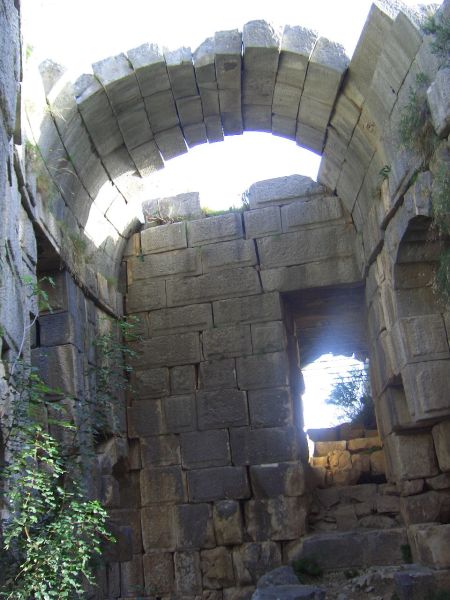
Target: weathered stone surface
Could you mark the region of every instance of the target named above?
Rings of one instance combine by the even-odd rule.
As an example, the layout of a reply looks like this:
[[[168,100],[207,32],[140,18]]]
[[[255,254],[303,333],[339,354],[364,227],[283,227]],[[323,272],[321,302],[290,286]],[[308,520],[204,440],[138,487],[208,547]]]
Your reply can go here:
[[[271,179],[255,183],[249,188],[248,193],[249,201],[251,209],[260,208],[272,204],[282,205],[302,198],[326,194],[326,188],[316,183],[308,177],[297,175],[290,176]]]
[[[130,345],[136,350],[137,354],[133,359],[133,364],[138,367],[176,366],[179,365],[196,363],[200,361],[200,348],[199,335],[196,333],[182,333],[177,335],[159,336],[133,343]]]
[[[228,324],[260,322],[276,320],[282,318],[281,302],[279,294],[277,292],[269,294],[265,294],[240,298],[223,300],[213,303],[214,322],[216,326],[221,325]]]
[[[174,572],[173,555],[170,553],[143,554],[143,560],[145,587],[145,593],[152,596],[155,595],[171,593],[174,589]]]
[[[248,397],[250,420],[252,427],[274,427],[292,424],[293,420],[292,402],[289,390],[288,388],[276,388],[272,389],[252,390],[248,392]]]
[[[157,435],[165,432],[165,428],[163,421],[163,416],[161,402],[159,399],[146,399],[137,401],[127,408],[128,424],[128,434],[130,438],[136,438]]]
[[[31,351],[32,359],[32,364],[39,369],[40,375],[47,385],[54,389],[60,390],[72,396],[79,397],[81,392],[80,387],[80,379],[82,375],[82,368],[79,355],[76,347],[71,344],[44,348],[36,348]]]
[[[174,100],[173,95],[171,90],[162,90],[144,98],[145,105],[151,126],[155,134],[169,130],[173,131],[173,128],[175,128],[177,140],[180,148],[184,147],[180,144],[178,124],[179,126],[179,121]],[[163,142],[157,145],[162,154],[169,149],[164,146],[164,137]],[[167,140],[165,142],[167,145]]]
[[[133,370],[131,379],[133,388],[136,391],[140,398],[159,398],[162,396],[168,395],[170,389],[169,384],[169,369],[161,367],[161,368]]]
[[[172,396],[163,399],[162,401],[166,431],[169,433],[179,433],[189,431],[193,431],[196,427],[196,415],[195,398],[194,394],[186,394],[188,395]]]
[[[219,93],[219,99],[221,118],[223,125],[223,130],[226,135],[230,135],[241,134],[243,130],[241,107],[241,69],[242,35],[236,30],[217,32],[214,37],[215,47],[215,62],[217,82]]]
[[[120,587],[122,596],[142,595],[144,588],[144,582],[142,562],[142,556],[140,555],[135,555],[131,561],[123,562],[120,563]]]
[[[186,433],[181,435],[181,449],[182,463],[184,468],[191,469],[206,467],[215,467],[224,466],[230,464],[230,454],[228,434],[228,430],[214,430],[210,431]]]
[[[177,125],[171,129],[165,129],[165,130],[155,134],[155,141],[162,156],[165,161],[170,160],[170,159],[183,154],[187,152],[186,143],[181,130]]]
[[[258,588],[252,597],[255,600],[275,600],[281,598],[288,600],[304,599],[315,600],[325,600],[326,591],[316,586],[308,585],[301,585],[297,583],[296,585],[278,585],[271,587],[266,587],[262,589]]]
[[[356,438],[352,439],[347,442],[347,447],[350,452],[358,452],[366,450],[372,450],[376,448],[381,448],[381,441],[378,436],[376,437],[372,437]]]
[[[342,219],[343,213],[341,202],[337,196],[327,196],[326,197],[314,198],[307,200],[297,201],[282,207],[281,210],[282,228],[284,232],[292,231],[304,227],[317,225]]]
[[[175,574],[175,579],[176,589],[178,593],[190,595],[198,594],[202,588],[202,583],[200,567],[200,556],[198,552],[190,551],[186,551],[184,552],[175,552],[174,556]]]
[[[236,378],[235,359],[224,359],[222,360],[217,360],[201,362],[199,368],[199,389],[209,390],[231,388],[236,388]]]
[[[243,237],[242,219],[240,213],[231,213],[187,223],[188,246],[195,246],[227,241]]]
[[[160,277],[168,278],[175,276],[192,276],[201,274],[201,264],[197,251],[190,248],[180,250],[174,250],[170,252],[146,255],[136,258],[129,259],[127,263],[128,277],[129,282],[152,279]]]
[[[418,479],[424,477],[430,477],[438,473],[437,463],[432,440],[431,434],[427,433],[423,433],[411,435],[401,435],[393,433],[386,437],[384,441],[386,451],[388,454],[390,463],[392,466],[392,473],[396,480]]]
[[[260,589],[276,586],[287,585],[298,585],[299,580],[292,567],[290,566],[282,566],[284,567],[279,567],[265,574],[259,579],[256,586]]]
[[[227,358],[252,354],[252,343],[249,326],[241,325],[232,327],[224,326],[204,331],[202,338],[204,355],[207,360],[216,359]]]
[[[400,498],[400,508],[403,519],[406,525],[418,523],[435,522],[441,522],[446,521],[450,511],[450,495],[445,492],[428,491],[422,494]]]
[[[238,428],[230,430],[230,436],[232,456],[233,463],[237,465],[250,465],[271,463],[278,462],[285,462],[297,459],[298,453],[298,443],[296,430],[292,427],[286,427],[282,428],[270,428],[258,429]]]
[[[428,89],[427,94],[428,103],[431,111],[431,116],[436,133],[441,137],[445,137],[449,133],[450,129],[450,68],[445,68],[439,70],[434,81]]]
[[[142,280],[129,284],[126,299],[126,304],[127,314],[132,313],[161,308],[166,306],[166,298],[165,281],[150,281]]]
[[[180,250],[187,247],[186,228],[186,223],[170,223],[156,227],[150,227],[141,232],[141,244],[142,254],[152,254],[160,252],[169,252],[172,250]]]
[[[305,491],[306,478],[302,464],[299,461],[294,463],[280,463],[259,465],[250,467],[250,476],[253,492],[256,498],[268,498],[280,496],[301,496]]]
[[[248,424],[248,415],[247,400],[245,392],[231,389],[220,389],[209,391],[201,391],[197,392],[197,400],[198,426],[200,430],[215,429],[221,429],[225,427],[236,427],[243,426]]]
[[[193,502],[207,502],[226,499],[241,499],[250,497],[250,491],[245,468],[241,467],[224,466],[222,467],[208,468],[190,471],[187,473],[190,500]]]
[[[239,503],[235,500],[221,500],[214,503],[213,509],[214,527],[216,539],[218,545],[234,545],[243,543],[243,523],[241,511]]]
[[[306,507],[306,502],[298,497],[276,497],[278,498],[251,500],[245,504],[245,514],[246,530],[252,541],[263,541],[270,539],[277,541],[297,539],[305,533],[307,512]]]
[[[261,324],[253,324],[251,327],[251,331],[253,351],[256,354],[274,352],[285,350],[287,345],[287,341],[283,322],[279,321],[272,322]]]
[[[199,331],[212,327],[212,312],[210,304],[198,304],[189,306],[165,309],[150,312],[148,317],[150,334],[155,336],[165,334],[163,335],[178,333],[193,330]]]
[[[251,240],[238,239],[229,241],[205,245],[201,249],[201,260],[204,273],[209,272],[214,270],[241,267],[256,265],[257,260],[254,242]]]
[[[281,217],[280,208],[276,206],[268,206],[270,207],[254,210],[244,211],[245,236],[247,239],[251,239],[264,236],[281,233]]]
[[[174,550],[176,544],[174,511],[172,506],[164,505],[154,505],[141,508],[142,536],[144,551],[149,552],[156,550]]]
[[[176,465],[181,464],[180,447],[179,439],[177,435],[159,435],[151,437],[144,437],[140,439],[140,451],[143,467],[164,466]]]
[[[203,576],[203,584],[206,589],[221,589],[224,587],[229,587],[235,585],[235,580],[232,560],[232,556],[228,549],[222,546],[209,550],[205,550],[201,552],[201,568]]]
[[[276,353],[270,353],[258,356],[253,356],[237,358],[236,363],[238,384],[241,389],[257,389],[284,386],[288,384],[288,362],[287,357],[283,351]]]
[[[238,583],[242,585],[256,584],[259,578],[268,571],[278,566],[281,566],[281,555],[279,546],[275,542],[266,541],[268,542],[242,544],[239,548],[233,550],[233,562]]]
[[[347,442],[344,440],[340,441],[333,441],[327,442],[319,441],[315,443],[314,448],[314,452],[315,456],[326,456],[330,453],[334,451],[343,451],[347,449]]]
[[[212,512],[211,507],[207,504],[182,504],[175,507],[177,530],[177,547],[180,549],[201,549],[210,548],[216,546],[215,541],[212,518]]]
[[[386,474],[386,465],[384,451],[381,450],[371,453],[370,458],[370,470],[373,475],[381,475]]]
[[[184,478],[180,467],[176,466],[169,466],[167,467],[158,467],[143,469],[140,475],[142,503],[145,506],[151,504],[157,504],[167,502],[181,502],[186,500],[186,495]]]
[[[196,370],[194,365],[185,365],[183,366],[173,367],[170,371],[170,383],[171,391],[173,395],[187,394],[195,391],[196,385]]]
[[[433,427],[432,432],[435,449],[440,469],[445,472],[450,471],[450,421],[445,421]]]
[[[190,304],[201,303],[210,300],[216,300],[244,295],[251,295],[261,293],[261,288],[257,272],[251,267],[243,267],[245,268],[229,269],[223,271],[208,273],[202,276],[175,280],[168,280],[166,284],[168,302],[168,306],[178,306]]]
[[[450,524],[441,525],[431,524],[429,525],[413,525],[409,528],[412,550],[414,559],[422,564],[441,569],[450,569],[450,554],[448,541],[450,534]]]

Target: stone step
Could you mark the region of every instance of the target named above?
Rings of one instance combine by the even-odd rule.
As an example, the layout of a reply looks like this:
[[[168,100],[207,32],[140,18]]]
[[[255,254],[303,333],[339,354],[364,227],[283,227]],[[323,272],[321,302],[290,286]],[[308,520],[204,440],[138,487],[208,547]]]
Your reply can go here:
[[[356,530],[352,531],[315,534],[304,538],[301,549],[297,556],[292,557],[294,560],[304,558],[314,559],[325,571],[348,568],[359,568],[377,565],[399,565],[405,562],[402,555],[402,546],[406,546],[408,542],[405,528],[395,528],[391,529]]]

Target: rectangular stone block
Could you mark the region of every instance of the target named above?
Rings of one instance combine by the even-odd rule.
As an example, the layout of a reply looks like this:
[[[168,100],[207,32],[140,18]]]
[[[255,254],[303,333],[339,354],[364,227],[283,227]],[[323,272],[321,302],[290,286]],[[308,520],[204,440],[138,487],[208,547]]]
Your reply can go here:
[[[186,551],[182,552],[175,552],[174,556],[176,589],[179,594],[196,595],[200,593],[202,589],[202,580],[200,566],[200,557],[199,552],[191,551]]]
[[[228,135],[241,134],[243,129],[241,110],[241,90],[242,36],[238,30],[232,30],[230,31],[217,32],[214,37],[215,49],[215,66],[219,96],[220,110],[224,133]]]
[[[237,356],[248,355],[252,353],[252,345],[250,331],[250,326],[246,325],[240,325],[232,327],[225,326],[209,330],[203,332],[202,340],[203,344],[203,352],[206,359],[215,359],[228,358]]]
[[[76,327],[73,316],[68,312],[57,312],[39,316],[40,346],[57,346],[67,344],[73,344],[80,348],[80,341],[77,335]],[[77,329],[83,326],[80,322]]]
[[[199,389],[208,390],[231,388],[237,388],[235,363],[234,359],[224,359],[222,360],[217,360],[201,362],[199,368]]]
[[[150,227],[141,231],[141,246],[142,254],[155,254],[159,252],[169,252],[173,250],[181,250],[187,248],[186,223],[183,222],[179,223],[169,223],[166,225],[159,225],[156,227]]]
[[[168,505],[143,506],[141,510],[142,536],[144,551],[149,552],[160,550],[173,551],[176,546],[176,535],[174,514],[174,510],[173,506]]]
[[[155,141],[162,156],[165,161],[170,160],[170,159],[183,154],[187,152],[186,142],[185,141],[180,127],[176,126],[171,129],[165,129],[165,130],[155,134]]]
[[[417,362],[424,359],[429,360],[432,358],[447,358],[449,355],[449,349],[446,332],[443,319],[440,314],[434,315],[431,314],[412,317],[398,319],[394,328],[395,334],[393,337],[398,358],[398,364],[401,369],[406,363]]]
[[[305,534],[306,528],[307,506],[306,501],[298,497],[277,497],[279,498],[251,500],[245,504],[245,510],[246,530],[249,536],[252,541],[265,541],[269,539],[276,541],[281,541],[298,539]]]
[[[168,433],[177,433],[194,430],[196,427],[196,416],[195,397],[193,393],[188,395],[174,396],[164,398],[162,401],[166,429]]]
[[[243,237],[242,218],[241,213],[231,213],[221,215],[187,223],[188,244],[190,247],[220,242],[237,239]]]
[[[277,567],[282,566],[280,546],[276,543],[271,541],[262,542],[246,543],[237,548],[233,549],[233,562],[237,580],[240,585],[255,585],[261,576]],[[230,598],[225,600],[232,600]]]
[[[272,204],[282,205],[308,197],[327,195],[327,190],[321,185],[315,182],[308,177],[297,175],[280,177],[257,182],[251,185],[248,191],[249,204],[251,209],[256,209],[265,207]]]
[[[165,467],[156,467],[143,469],[140,474],[141,496],[143,506],[154,504],[173,503],[186,501],[186,487],[183,474],[180,466],[169,466]]]
[[[141,280],[129,284],[128,287],[126,297],[126,309],[128,314],[166,307],[166,296],[165,281],[151,281]]]
[[[238,427],[248,424],[248,415],[247,400],[245,392],[231,389],[221,389],[212,391],[201,391],[197,392],[198,427],[200,430],[217,429],[221,429],[225,427]]]
[[[143,560],[145,587],[146,594],[150,596],[159,595],[164,595],[172,593],[175,586],[173,557],[172,553],[152,553],[143,555]]]
[[[133,556],[133,560],[120,563],[120,569],[121,593],[123,597],[129,597],[135,595],[142,595],[144,588],[144,582],[142,560],[142,556],[140,554]]]
[[[306,476],[301,462],[268,464],[250,467],[250,479],[254,496],[257,498],[268,498],[280,496],[300,496],[305,493],[306,485]]]
[[[159,435],[151,437],[144,437],[140,439],[140,452],[143,467],[164,466],[178,465],[181,464],[180,446],[179,437],[176,435]]]
[[[234,545],[242,543],[244,534],[243,527],[243,521],[239,501],[226,499],[215,502],[213,506],[213,510],[214,528],[217,544],[222,545]]]
[[[285,25],[283,33],[280,50],[280,56],[276,81],[294,86],[301,90],[303,87],[309,60],[312,51],[317,40],[317,33],[311,30],[298,26]]]
[[[319,441],[315,443],[314,448],[314,456],[326,456],[331,453],[337,451],[341,452],[347,450],[347,443],[344,439],[340,441]]]
[[[414,420],[420,421],[422,419],[435,415],[447,415],[449,406],[448,395],[448,391],[450,388],[450,360],[433,360],[426,362],[419,362],[407,365],[401,372],[409,411]]]
[[[236,583],[233,569],[232,556],[228,549],[224,547],[217,547],[210,550],[205,550],[201,552],[201,566],[203,577],[203,584],[206,589],[222,590],[224,587],[228,588]]]
[[[79,397],[82,392],[81,387],[83,379],[83,369],[77,348],[71,344],[44,348],[36,348],[31,351],[32,364],[39,369],[39,374],[47,385],[53,389],[70,395],[74,397]]]
[[[215,430],[201,432],[183,433],[181,436],[181,448],[182,464],[185,469],[196,469],[206,467],[215,467],[224,466],[230,464],[230,454],[228,434],[228,430]]]
[[[436,425],[432,428],[432,434],[436,453],[440,469],[445,472],[450,471],[450,421],[446,420]]]
[[[273,293],[219,301],[213,303],[214,324],[217,326],[227,324],[261,322],[282,319],[282,312],[280,295],[277,292]]]
[[[182,504],[175,507],[177,530],[177,545],[178,549],[201,549],[214,547],[216,545],[215,541],[211,506],[207,504]]]
[[[175,366],[200,362],[200,346],[199,335],[196,333],[183,333],[176,335],[160,336],[145,340],[134,342],[130,345],[137,353],[131,362],[136,367],[144,367],[148,368],[162,366]]]
[[[127,55],[135,71],[140,86],[141,92],[144,97],[156,92],[170,89],[170,85],[166,65],[162,51],[156,44],[147,44],[147,43],[127,51]]]
[[[276,388],[270,389],[253,390],[248,392],[250,423],[252,427],[278,427],[292,424],[293,420],[293,415],[292,402],[289,388]]]
[[[416,433],[408,435],[403,435],[392,433],[386,437],[384,441],[386,454],[390,465],[392,469],[392,474],[396,481],[417,479],[437,475],[438,471],[437,463],[431,433]]]
[[[299,450],[298,433],[294,427],[285,427],[283,428],[270,428],[258,429],[238,428],[230,430],[230,438],[233,463],[237,465],[252,465],[282,462],[288,462],[297,459]]]
[[[215,300],[246,295],[251,295],[260,293],[261,289],[258,274],[254,268],[250,267],[247,267],[209,273],[197,277],[174,280],[168,280],[166,284],[168,301],[168,306],[180,306],[190,304],[201,303],[210,300]]]
[[[175,103],[172,92],[171,90],[162,90],[148,96],[144,99],[147,112],[152,129],[155,134],[177,127],[179,125],[179,121]]]
[[[251,324],[251,332],[253,351],[256,354],[275,352],[285,350],[287,345],[286,335],[284,325],[282,321],[276,321],[272,322],[259,324]]]
[[[239,239],[225,242],[206,245],[201,247],[201,260],[204,273],[220,269],[250,266],[257,264],[257,260],[254,242],[250,240]]]
[[[329,196],[318,199],[314,199],[294,202],[281,208],[282,228],[284,232],[292,231],[300,228],[343,219],[343,211],[341,203],[338,197],[334,196]]]
[[[257,243],[261,266],[265,269],[272,267],[277,267],[302,264],[342,256],[349,256],[353,254],[355,241],[353,233],[353,226],[347,225],[340,226],[329,226],[323,228],[282,234],[258,239]]]
[[[155,368],[153,369],[145,369],[140,370],[136,369],[132,371],[131,378],[131,385],[133,389],[140,398],[160,398],[169,394],[170,393],[169,380],[169,372],[167,368]]]
[[[181,250],[175,250],[170,252],[147,255],[142,255],[141,257],[131,258],[127,261],[127,271],[129,283],[140,280],[146,280],[161,277],[169,278],[175,276],[192,276],[200,274],[202,272],[199,253],[192,249],[189,248]]]
[[[266,388],[270,388],[289,385],[288,362],[287,355],[283,352],[278,352],[261,355],[237,358],[236,363],[238,384],[239,388],[248,390]]]
[[[196,387],[196,369],[194,365],[185,365],[183,366],[173,367],[170,371],[170,381],[171,391],[173,395],[187,394],[195,391]]]
[[[165,51],[164,56],[166,61],[167,69],[172,88],[175,98],[181,98],[196,94],[197,87],[196,84],[191,52],[190,48],[182,47],[172,51]]]
[[[188,479],[189,497],[192,502],[207,502],[231,498],[234,499],[244,499],[250,497],[250,491],[247,478],[246,469],[242,467],[224,466],[222,467],[210,468],[188,471],[187,475]]]
[[[179,333],[191,330],[201,331],[212,327],[212,309],[211,304],[196,304],[177,308],[169,308],[150,312],[148,317],[150,334],[154,336]]]
[[[248,239],[256,238],[274,234],[281,233],[281,218],[280,207],[275,206],[265,208],[247,211],[244,212],[245,236]]]

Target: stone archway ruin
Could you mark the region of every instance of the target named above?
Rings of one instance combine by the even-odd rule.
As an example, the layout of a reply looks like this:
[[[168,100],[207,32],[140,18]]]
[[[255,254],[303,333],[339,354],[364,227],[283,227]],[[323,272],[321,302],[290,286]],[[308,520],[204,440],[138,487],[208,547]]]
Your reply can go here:
[[[286,27],[281,38],[262,20],[246,24],[242,31],[218,32],[192,53],[186,48],[164,54],[149,44],[93,65],[93,72],[71,83],[57,64],[43,65],[41,97],[24,107],[30,134],[26,153],[21,151],[21,121],[17,120],[19,65],[16,6],[6,1],[5,81],[1,83],[2,130],[0,176],[3,223],[1,308],[2,359],[17,351],[29,311],[21,273],[54,272],[57,279],[56,312],[41,317],[39,346],[25,348],[46,376],[81,399],[93,393],[84,375],[93,359],[83,341],[99,332],[102,314],[122,315],[139,314],[143,336],[134,374],[137,396],[128,398],[128,422],[120,412],[116,431],[97,448],[98,463],[90,490],[110,506],[120,539],[100,587],[105,598],[178,594],[235,597],[251,589],[262,572],[289,560],[306,530],[304,435],[298,425],[295,386],[291,387],[293,341],[282,311],[282,293],[350,285],[365,285],[369,348],[378,422],[387,457],[388,479],[395,489],[416,560],[449,569],[450,559],[436,550],[448,534],[450,403],[448,313],[432,294],[431,282],[414,264],[433,270],[436,258],[416,225],[432,217],[431,194],[437,161],[448,166],[448,107],[443,100],[448,73],[432,52],[431,44],[414,19],[389,3],[374,3],[352,60],[348,61],[340,47],[300,27]],[[252,130],[282,135],[322,155],[318,184],[298,175],[254,184],[249,190],[249,211],[140,229],[132,201],[140,179],[193,146]],[[432,162],[399,147],[397,125],[418,73],[429,77],[428,101],[438,142]],[[84,233],[89,215],[94,215],[101,242]],[[450,5],[445,1],[440,11],[448,17]],[[105,183],[113,193],[103,195]]]

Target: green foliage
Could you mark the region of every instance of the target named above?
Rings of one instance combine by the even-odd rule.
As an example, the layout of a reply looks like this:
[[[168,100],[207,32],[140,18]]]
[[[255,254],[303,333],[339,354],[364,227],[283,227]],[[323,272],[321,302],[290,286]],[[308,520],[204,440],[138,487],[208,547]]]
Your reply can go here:
[[[342,420],[348,420],[356,424],[361,424],[367,427],[376,427],[376,421],[374,411],[373,401],[371,393],[368,369],[368,364],[364,364],[364,368],[352,368],[346,376],[340,376],[325,403],[338,407],[341,413]]]
[[[432,52],[442,58],[447,63],[449,59],[450,49],[450,18],[445,18],[442,16],[438,20],[434,14],[428,18],[423,26],[423,30],[427,33],[434,36],[434,38],[431,44],[431,48]]]
[[[41,277],[37,281],[34,277],[27,275],[22,277],[23,283],[27,286],[29,290],[28,295],[29,299],[34,298],[38,299],[37,300],[39,311],[47,311],[51,312],[51,308],[49,301],[48,293],[42,286],[42,284],[47,283],[51,287],[55,287],[55,283],[53,278],[48,276]]]
[[[413,562],[413,558],[411,548],[409,544],[402,544],[400,547],[402,558],[404,562],[410,564]]]
[[[316,579],[320,578],[323,574],[323,570],[318,563],[316,559],[312,557],[310,558],[305,557],[297,560],[293,561],[292,566],[294,571],[298,578],[301,583],[306,583],[312,579]]]
[[[426,95],[427,88],[429,84],[427,76],[423,73],[419,73],[416,78],[416,89],[410,88],[408,102],[403,109],[401,113],[398,129],[399,138],[401,147],[418,155],[427,161],[431,156],[437,143],[437,137],[431,121],[431,117]]]

